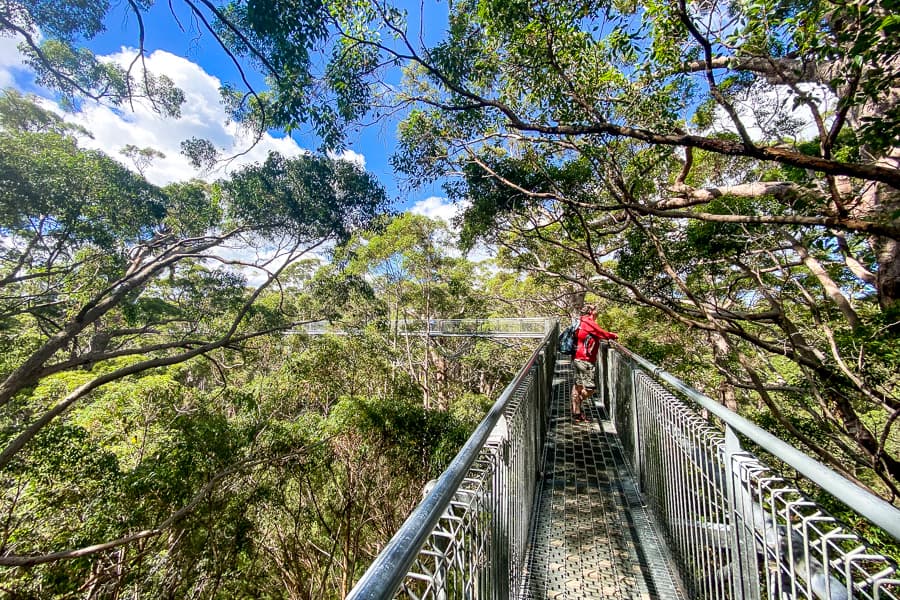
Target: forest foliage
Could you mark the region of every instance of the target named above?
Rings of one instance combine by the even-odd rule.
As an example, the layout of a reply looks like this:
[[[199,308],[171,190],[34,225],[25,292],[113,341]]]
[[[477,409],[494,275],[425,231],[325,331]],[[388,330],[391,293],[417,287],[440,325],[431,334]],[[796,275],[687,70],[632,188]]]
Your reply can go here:
[[[5,515],[0,564],[13,565],[15,593],[111,595],[130,589],[179,596],[340,596],[483,408],[513,370],[515,351],[415,342],[396,333],[401,318],[573,313],[588,294],[608,306],[605,322],[626,344],[897,505],[900,500],[900,26],[897,1],[759,0],[740,2],[459,0],[451,3],[441,37],[419,35],[420,15],[370,0],[181,2],[170,3],[189,11],[194,34],[233,56],[242,82],[222,84],[222,99],[232,118],[251,133],[312,127],[325,149],[339,149],[359,123],[400,116],[394,167],[407,186],[438,182],[467,208],[458,224],[463,250],[485,242],[497,251],[497,271],[485,274],[454,252],[445,226],[413,215],[388,216],[388,200],[374,177],[318,153],[290,159],[274,155],[219,182],[152,186],[140,174],[153,149],[124,148],[119,160],[80,147],[78,129],[12,92],[0,98],[0,225],[3,229],[0,320],[3,349],[0,394]],[[42,0],[1,5],[0,33],[17,36],[41,83],[56,90],[69,107],[90,99],[122,107],[137,97],[176,117],[185,97],[165,75],[144,71],[144,17],[152,4]],[[89,46],[117,10],[139,23],[138,55],[129,68],[101,60]],[[341,321],[364,332],[359,337],[306,340],[283,332],[318,317]],[[181,145],[197,166],[220,160],[210,142],[191,138]],[[234,243],[260,250],[247,260],[222,250]],[[309,253],[334,244],[333,261],[320,265]],[[349,527],[357,511],[373,510],[364,527]],[[248,85],[250,70],[267,77],[260,90]],[[383,491],[367,477],[394,475]]]
[[[4,232],[2,287],[3,409],[0,427],[2,494],[2,591],[14,597],[120,597],[342,597],[418,500],[423,484],[440,473],[530,350],[527,346],[505,348],[499,358],[494,343],[423,341],[398,333],[396,319],[489,315],[492,308],[470,262],[449,255],[447,226],[421,217],[386,217],[386,195],[372,177],[351,163],[314,155],[289,159],[276,155],[211,184],[197,181],[156,187],[108,155],[80,147],[77,130],[12,91],[0,101],[0,171]],[[300,327],[317,319],[330,319],[354,335],[308,337]],[[308,253],[329,243],[341,248],[338,259],[328,264]]]

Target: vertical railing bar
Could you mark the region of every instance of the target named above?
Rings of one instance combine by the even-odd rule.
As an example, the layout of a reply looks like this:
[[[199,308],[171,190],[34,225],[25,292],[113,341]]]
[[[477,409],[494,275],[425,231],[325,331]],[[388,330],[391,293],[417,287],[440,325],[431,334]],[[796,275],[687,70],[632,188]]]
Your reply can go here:
[[[643,414],[647,425],[645,429],[653,432],[650,437],[653,441],[656,454],[658,461],[647,461],[651,466],[651,476],[648,480],[648,487],[651,491],[651,498],[655,500],[650,502],[654,509],[664,515],[669,511],[668,502],[669,493],[665,498],[665,503],[661,503],[658,499],[660,495],[660,490],[664,489],[664,482],[665,465],[668,458],[661,447],[661,442],[663,435],[660,419],[660,400],[658,395],[654,394],[649,397],[649,402]]]
[[[696,527],[690,526],[697,523],[698,519],[695,494],[686,493],[685,510],[686,516],[684,523],[688,545],[691,557],[691,566],[694,571],[702,571],[702,558],[700,554],[701,548]],[[688,427],[690,420],[688,414],[678,410],[677,415],[679,423],[678,436],[675,440],[677,451],[680,456],[684,481],[687,482],[686,491],[693,488],[692,482],[694,471],[692,459],[689,452],[685,447],[684,438],[690,439],[691,433]],[[699,585],[703,585],[702,579]]]
[[[710,588],[710,598],[722,597],[716,594],[721,583],[721,579],[718,575],[717,570],[716,552],[711,551],[713,547],[712,517],[715,513],[714,504],[715,497],[710,474],[711,467],[708,446],[711,442],[708,432],[701,429],[696,432],[698,442],[695,446],[698,452],[699,474],[701,484],[700,488],[703,492],[700,499],[703,518],[702,536],[704,547],[708,549],[704,554],[704,563],[706,567],[706,575]]]
[[[638,394],[637,371],[632,371],[631,377],[629,377],[630,387],[630,393],[632,412],[631,424],[632,428],[632,466],[639,491],[641,491],[642,468],[641,461],[640,450],[642,446],[641,441],[637,406],[640,400]]]
[[[796,589],[797,589],[795,564],[793,558],[793,550],[790,541],[790,535],[789,522],[785,517],[785,525],[778,527],[779,537],[779,544],[778,551],[786,543],[787,553],[786,557],[783,552],[779,552],[779,555],[782,559],[783,568],[789,575],[789,593],[796,597]],[[778,515],[785,509],[778,507],[779,503],[783,505],[787,503],[781,497],[792,492],[788,487],[774,491],[773,498],[773,514],[772,518],[775,523],[779,522]]]
[[[742,559],[744,563],[742,567],[745,571],[744,579],[749,589],[754,593],[753,599],[761,599],[760,589],[760,579],[758,569],[751,568],[751,558],[757,555],[763,545],[757,538],[754,526],[754,506],[759,505],[753,497],[752,472],[763,472],[760,466],[754,467],[748,463],[755,460],[752,456],[745,452],[742,456],[742,461],[739,466],[741,478],[738,482],[740,484],[742,513],[741,538],[743,542],[741,548],[743,552]],[[747,486],[743,485],[743,474],[747,479]]]
[[[698,565],[703,576],[702,583],[708,599],[713,597],[711,575],[709,571],[709,552],[705,551],[708,547],[705,529],[702,525],[704,521],[703,516],[703,501],[702,494],[691,494],[694,515],[693,519],[697,553],[699,560]],[[685,449],[689,462],[693,466],[691,470],[693,483],[692,488],[700,492],[704,490],[703,468],[698,459],[692,452],[702,448],[702,440],[700,432],[694,428],[690,428],[688,432],[689,438],[689,449]]]
[[[685,483],[683,487],[685,492],[683,506],[683,517],[681,523],[684,530],[685,553],[689,559],[692,572],[696,572],[701,561],[699,554],[699,545],[696,539],[696,529],[690,526],[696,522],[696,513],[693,507],[693,494],[690,493],[691,469],[690,457],[686,455],[684,444],[681,440],[685,437],[688,417],[684,412],[677,410],[674,414],[677,425],[676,433],[677,437],[672,438],[679,464],[680,480]],[[692,583],[697,587],[697,579],[693,576]]]
[[[668,528],[678,550],[678,554],[681,558],[682,568],[690,568],[689,566],[694,560],[691,554],[691,545],[688,538],[689,532],[685,525],[690,521],[687,512],[688,505],[684,473],[684,465],[681,459],[676,438],[671,433],[678,429],[678,413],[665,412],[670,434],[666,436],[667,454],[671,461],[671,467],[668,471],[668,479],[670,483],[666,487],[670,489],[675,488],[675,498],[676,502],[674,508],[675,520]],[[687,583],[693,590],[694,582],[692,577]]]
[[[761,519],[762,537],[760,544],[763,557],[763,573],[767,575],[766,582],[766,587],[769,597],[772,598],[775,591],[771,574],[777,571],[777,563],[769,548],[769,537],[777,534],[774,531],[770,532],[768,528],[768,524],[765,519],[764,504],[765,492],[763,487],[768,485],[769,478],[758,478],[756,481],[756,497],[755,502],[756,506],[760,507],[754,517],[754,525],[756,525],[756,518]]]
[[[692,529],[694,536],[694,546],[698,558],[697,567],[703,576],[701,582],[706,593],[705,597],[711,597],[711,584],[708,569],[708,552],[703,551],[708,547],[704,541],[705,533],[702,526],[703,520],[703,501],[700,493],[690,494],[693,517],[691,521],[693,525]],[[687,461],[690,466],[691,488],[698,492],[702,492],[703,488],[702,470],[695,455],[695,450],[700,447],[699,432],[694,428],[687,428],[688,441],[687,448],[683,448]],[[690,421],[688,416],[685,421]]]
[[[737,501],[737,493],[734,471],[734,456],[741,452],[740,442],[731,428],[725,425],[725,438],[723,448],[723,476],[726,487],[727,500],[732,515],[731,519],[722,518],[723,524],[731,524],[726,533],[728,540],[728,555],[730,559],[730,581],[733,598],[743,598],[745,590],[742,577],[744,563],[742,558],[740,538],[741,532],[740,526],[737,521],[740,511]]]
[[[696,528],[690,525],[696,523],[696,511],[693,504],[694,494],[686,493],[684,500],[684,517],[681,524],[684,529],[685,544],[684,549],[686,557],[690,562],[689,566],[692,573],[692,583],[699,593],[702,583],[696,574],[700,567],[699,544],[696,538]],[[676,455],[678,459],[680,480],[686,482],[685,491],[691,487],[692,473],[690,457],[685,455],[683,444],[679,439],[685,434],[684,427],[685,415],[679,411],[675,414],[678,425],[677,433],[679,437],[673,439]]]
[[[665,435],[663,439],[667,466],[661,478],[662,485],[664,490],[673,490],[674,493],[666,495],[668,507],[667,517],[671,520],[664,521],[668,524],[668,536],[679,551],[679,556],[684,556],[684,539],[683,514],[685,489],[680,478],[674,477],[680,468],[674,448],[675,442],[673,435]],[[670,412],[664,412],[659,407],[655,413],[661,416],[657,419],[670,431],[676,427]],[[670,482],[673,478],[676,480],[673,486]],[[658,406],[662,399],[658,398]]]
[[[718,431],[708,430],[706,434],[705,450],[706,454],[705,459],[708,470],[706,474],[707,486],[710,495],[708,502],[711,522],[708,527],[708,537],[713,545],[720,550],[710,553],[714,579],[717,584],[718,597],[723,598],[727,597],[726,591],[727,585],[725,580],[726,570],[722,549],[722,528],[728,525],[725,516],[727,504],[723,488],[725,484],[725,477],[720,455],[717,449],[724,445],[724,440],[720,438]]]
[[[896,565],[880,555],[863,553],[863,544],[848,553],[847,540],[859,541],[855,535],[818,525],[820,510],[790,485],[735,444],[728,448],[729,438],[746,432],[705,404],[696,402],[726,424],[725,438],[660,384],[659,379],[682,393],[658,368],[642,373],[651,364],[613,345],[602,353],[603,378],[599,383],[603,405],[616,425],[635,474],[635,480],[652,511],[663,519],[667,538],[673,543],[676,557],[690,576],[682,578],[696,598],[759,598],[761,575],[769,598],[812,597],[835,593],[838,579],[831,579],[832,567],[842,566],[848,594],[896,597],[882,580],[896,571]],[[492,441],[491,452],[481,452],[464,478],[467,490],[453,493],[447,507],[450,542],[428,542],[435,573],[429,577],[429,565],[423,555],[410,561],[423,575],[409,571],[409,586],[401,572],[399,585],[408,597],[447,598],[482,598],[487,590],[492,597],[511,597],[522,589],[522,561],[534,511],[520,511],[520,505],[533,503],[539,488],[535,474],[539,474],[540,440],[544,437],[547,400],[554,377],[555,331],[550,326],[540,354],[533,355],[527,375],[518,374],[518,386],[507,394],[502,432]],[[886,561],[885,576],[871,571],[879,566],[875,559]],[[820,575],[824,578],[815,589],[811,580]],[[833,548],[838,558],[827,560]]]
[[[728,506],[726,496],[727,490],[723,489],[726,484],[720,453],[715,450],[725,443],[711,435],[708,439],[707,456],[707,461],[710,466],[709,481],[708,485],[712,496],[710,509],[712,522],[709,529],[714,545],[718,550],[712,553],[716,580],[718,584],[718,597],[726,599],[729,586],[727,579],[729,572],[726,560],[727,555],[723,546],[723,528],[727,527],[727,519],[725,513]]]
[[[666,527],[666,538],[676,548],[678,557],[685,557],[685,531],[682,520],[686,490],[682,480],[674,475],[681,467],[675,448],[675,441],[671,433],[676,426],[673,413],[669,411],[664,397],[655,391],[652,414],[658,433],[660,453],[664,461],[660,468],[657,489],[653,494],[657,497],[664,493],[664,502],[655,501],[656,511],[662,511],[663,523]],[[687,563],[682,558],[681,567]]]
[[[690,493],[692,473],[692,467],[689,455],[684,448],[683,438],[688,435],[687,430],[688,414],[678,410],[675,414],[678,425],[677,433],[678,437],[673,439],[680,465],[681,479],[687,484],[685,488],[684,517],[682,524],[685,534],[686,551],[690,558],[690,567],[694,573],[700,568],[702,560],[699,554],[700,549],[695,528],[690,525],[697,522],[696,510],[693,503],[694,495]],[[696,576],[693,577],[694,585],[699,589]]]
[[[727,497],[732,517],[728,519],[723,518],[723,523],[731,525],[726,533],[729,539],[729,553],[731,569],[732,598],[747,598],[751,591],[746,578],[749,566],[748,551],[742,542],[745,507],[741,494],[739,486],[739,474],[735,474],[736,462],[736,456],[743,451],[739,440],[731,427],[726,425],[725,428],[723,477],[725,478]]]
[[[788,560],[792,569],[792,574],[797,572],[798,558],[795,554],[796,550],[793,538],[794,538],[795,531],[791,524],[793,523],[792,514],[794,511],[793,507],[798,505],[802,501],[792,500],[785,500],[784,515],[783,519],[786,524],[785,528],[786,536],[786,542],[788,550]],[[792,591],[796,596],[798,585],[807,597],[811,597],[811,592],[808,585],[810,581],[807,564],[802,577],[792,577]],[[806,586],[805,591],[803,586]]]
[[[824,542],[825,530],[807,523],[810,519],[818,521],[821,510],[781,477],[767,477],[771,471],[750,454],[741,450],[736,434],[747,435],[729,420],[709,410],[725,427],[724,431],[700,416],[654,379],[666,380],[657,369],[652,375],[638,374],[647,366],[613,344],[602,360],[611,414],[649,507],[660,518],[679,564],[686,569],[683,580],[697,598],[743,598],[761,600],[764,588],[768,598],[808,597],[834,599],[852,594],[868,598],[867,590],[882,596],[889,587],[870,586],[868,580],[877,581],[872,560],[852,558],[843,564],[843,577],[858,582],[846,590],[837,588],[838,580],[830,576],[832,561],[826,560],[831,548],[845,552]]]

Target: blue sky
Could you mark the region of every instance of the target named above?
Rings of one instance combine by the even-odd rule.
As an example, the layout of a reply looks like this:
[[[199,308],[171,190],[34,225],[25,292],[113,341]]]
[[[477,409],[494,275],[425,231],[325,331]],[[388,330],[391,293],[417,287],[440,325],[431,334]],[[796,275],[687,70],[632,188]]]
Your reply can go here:
[[[94,140],[83,140],[83,145],[100,148],[115,157],[126,143],[156,148],[166,154],[145,171],[148,178],[157,184],[199,175],[212,179],[223,173],[196,173],[177,152],[180,141],[193,136],[210,138],[227,153],[246,149],[246,140],[240,140],[235,127],[225,123],[224,113],[218,106],[216,89],[221,82],[240,83],[238,73],[230,59],[218,46],[207,31],[198,36],[185,5],[172,1],[176,16],[188,31],[180,31],[167,2],[158,1],[144,17],[147,63],[150,70],[170,76],[188,95],[181,120],[174,122],[159,118],[146,107],[137,105],[132,112],[128,106],[118,110],[85,102],[77,114],[66,115],[67,119],[80,123],[94,133]],[[455,211],[443,201],[438,185],[402,193],[388,163],[395,146],[396,119],[368,126],[350,134],[346,158],[365,163],[365,168],[376,175],[397,203],[397,210],[411,209],[433,216],[448,217]],[[128,63],[138,43],[138,23],[123,3],[109,12],[105,31],[86,45],[97,54]],[[0,85],[16,87],[47,99],[46,106],[59,110],[51,101],[53,94],[34,85],[33,75],[21,64],[12,39],[0,39]],[[262,160],[271,149],[286,154],[315,149],[319,143],[312,135],[301,130],[285,140],[280,132],[273,132],[247,155],[234,161],[229,167]],[[432,42],[441,36],[448,8],[445,3],[428,2],[427,6],[408,2],[412,30],[417,31],[420,11],[425,15],[423,28],[427,41]],[[253,86],[264,87],[263,77],[248,68],[247,73]],[[391,77],[399,81],[399,71]]]

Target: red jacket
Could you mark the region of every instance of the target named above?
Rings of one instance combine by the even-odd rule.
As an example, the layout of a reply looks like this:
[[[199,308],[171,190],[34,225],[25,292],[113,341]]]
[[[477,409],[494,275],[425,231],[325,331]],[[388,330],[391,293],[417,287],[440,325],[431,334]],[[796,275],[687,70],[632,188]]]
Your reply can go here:
[[[577,334],[575,359],[591,362],[595,362],[599,348],[599,340],[613,340],[618,339],[617,334],[605,331],[596,324],[591,315],[582,315],[580,321]]]

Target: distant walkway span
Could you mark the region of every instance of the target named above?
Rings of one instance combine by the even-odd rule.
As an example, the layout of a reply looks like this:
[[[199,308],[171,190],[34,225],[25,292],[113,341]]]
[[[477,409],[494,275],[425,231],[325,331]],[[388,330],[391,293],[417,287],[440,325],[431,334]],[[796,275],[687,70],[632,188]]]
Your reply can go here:
[[[441,337],[524,338],[533,338],[540,339],[545,337],[552,323],[545,318],[485,318],[483,319],[463,319],[401,320],[389,323],[390,329],[401,335]],[[291,334],[322,335],[346,335],[349,330],[336,323],[323,320],[310,323],[299,329],[287,332]]]

